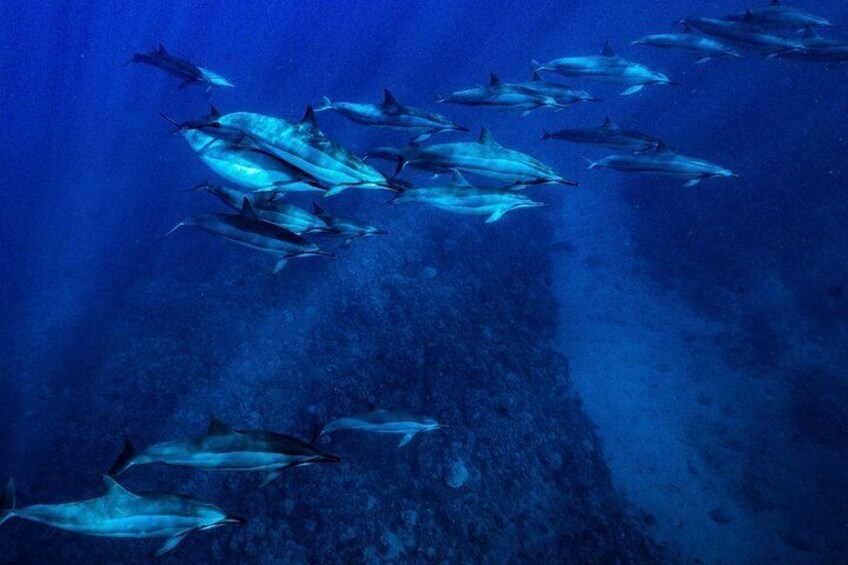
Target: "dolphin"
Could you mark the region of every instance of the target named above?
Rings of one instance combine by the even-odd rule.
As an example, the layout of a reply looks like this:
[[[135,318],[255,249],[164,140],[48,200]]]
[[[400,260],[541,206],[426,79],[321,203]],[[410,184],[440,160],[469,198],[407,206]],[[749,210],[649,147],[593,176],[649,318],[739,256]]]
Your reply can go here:
[[[385,235],[389,232],[368,225],[360,224],[353,220],[334,216],[328,213],[317,203],[313,203],[313,214],[324,221],[331,231],[327,232],[345,238],[341,246],[348,247],[355,239],[379,235]]]
[[[317,216],[299,207],[284,203],[265,192],[248,193],[222,186],[213,184],[207,181],[196,186],[193,190],[203,190],[216,196],[228,206],[236,210],[240,210],[246,197],[250,201],[254,212],[259,219],[278,225],[298,235],[316,232],[335,232],[333,228],[329,227],[326,222]]]
[[[403,191],[393,198],[391,203],[402,202],[420,202],[450,212],[460,214],[488,216],[485,223],[493,223],[502,218],[504,214],[513,210],[532,207],[545,206],[545,203],[535,202],[522,193],[511,190],[494,187],[479,187],[470,185],[458,171],[454,171],[452,182],[448,185],[425,187],[417,187]]]
[[[802,39],[805,49],[802,51],[788,51],[778,54],[778,56],[812,62],[824,62],[829,63],[834,67],[845,61],[848,61],[848,42],[842,40],[826,39],[821,36],[812,26],[808,26],[803,34]]]
[[[251,471],[267,473],[262,485],[266,485],[280,476],[283,470],[308,464],[340,462],[340,457],[323,453],[312,445],[291,436],[259,430],[234,430],[213,416],[206,435],[200,438],[162,442],[148,447],[140,453],[136,452],[131,442],[127,440],[121,453],[109,471],[109,476],[116,476],[134,466],[155,463],[214,471]]]
[[[473,106],[490,107],[521,111],[523,116],[535,110],[542,108],[554,108],[563,109],[568,107],[569,103],[562,103],[553,97],[531,89],[508,83],[502,83],[499,77],[491,72],[489,85],[455,92],[446,96],[437,96],[437,102]]]
[[[334,110],[353,122],[369,126],[374,126],[386,129],[407,132],[415,136],[414,141],[422,141],[436,133],[451,131],[460,132],[468,132],[468,128],[457,125],[442,115],[427,112],[422,109],[401,105],[387,88],[384,92],[384,101],[380,104],[363,104],[347,102],[331,102],[329,98],[323,96],[321,105],[315,108],[315,112]]]
[[[536,93],[540,95],[550,97],[558,104],[566,106],[582,102],[601,102],[602,100],[593,96],[592,94],[584,90],[575,89],[567,85],[545,81],[541,75],[536,71],[532,71],[531,77],[531,81],[520,82],[513,85],[516,88],[522,89]]]
[[[160,43],[157,48],[151,51],[134,54],[125,64],[140,63],[151,65],[161,69],[171,75],[182,80],[180,88],[184,88],[190,85],[197,84],[204,86],[209,90],[216,87],[234,87],[232,83],[220,75],[176,57],[167,52],[164,46]]]
[[[742,53],[719,41],[711,38],[695,34],[687,24],[684,33],[658,34],[648,35],[630,43],[634,45],[643,45],[661,48],[683,49],[696,53],[698,57],[697,62],[702,63],[718,57],[727,57],[742,58]]]
[[[379,433],[401,434],[404,435],[397,447],[405,446],[418,433],[427,432],[446,427],[432,418],[403,411],[391,411],[383,409],[372,409],[365,413],[336,419],[327,424],[321,431],[321,435],[343,430],[355,430]]]
[[[526,154],[504,147],[498,143],[487,129],[483,127],[478,142],[462,142],[432,145],[411,144],[404,148],[382,147],[369,152],[368,156],[397,161],[396,173],[401,171],[407,164],[420,169],[438,173],[449,173],[456,169],[462,172],[490,178],[517,186],[552,183],[575,186],[577,182],[563,177],[551,168]]]
[[[687,180],[684,186],[690,187],[696,185],[704,179],[719,177],[733,177],[738,176],[729,170],[704,160],[681,155],[667,148],[665,144],[661,144],[654,152],[629,155],[612,155],[594,162],[588,161],[588,168],[603,167],[609,168],[622,172],[628,172],[670,176]]]
[[[693,28],[709,36],[729,41],[749,49],[768,54],[781,53],[787,51],[802,51],[806,48],[801,42],[769,33],[761,27],[741,22],[699,17],[682,20],[679,22],[690,28]]]
[[[350,187],[395,190],[389,181],[378,171],[326,136],[318,127],[313,108],[309,106],[302,120],[296,123],[277,118],[244,112],[231,113],[219,117],[216,121],[224,127],[246,132],[258,147],[304,172],[331,189],[324,196],[334,195]]]
[[[723,20],[739,22],[756,25],[771,29],[803,29],[808,26],[825,27],[836,27],[825,18],[799,9],[783,5],[780,0],[771,0],[770,5],[760,9],[750,9],[743,13],[725,16]]]
[[[567,57],[553,60],[544,64],[533,62],[535,71],[553,71],[565,76],[590,78],[603,81],[621,83],[629,86],[621,95],[629,95],[640,91],[644,86],[653,84],[678,85],[679,83],[671,80],[664,74],[654,71],[643,65],[622,58],[617,56],[609,41],[606,41],[601,56]]]
[[[652,137],[635,130],[622,129],[615,124],[609,116],[600,127],[592,128],[568,129],[553,132],[543,131],[542,139],[558,139],[578,143],[595,144],[638,152],[656,150],[663,141],[658,138]]]
[[[169,234],[184,226],[193,226],[244,246],[276,255],[279,258],[269,274],[278,273],[291,258],[317,256],[333,256],[330,252],[321,249],[300,236],[278,225],[262,220],[257,216],[249,199],[245,198],[239,214],[205,214],[192,217],[181,222],[168,232]]]
[[[173,550],[188,534],[231,524],[243,524],[246,520],[229,515],[214,505],[180,495],[152,493],[135,494],[127,490],[110,477],[104,476],[106,492],[103,496],[68,503],[48,504],[39,504],[16,509],[14,485],[11,479],[7,483],[3,497],[0,501],[0,524],[13,517],[20,518],[48,525],[66,531],[95,536],[121,538],[168,538],[155,555],[159,556]]]

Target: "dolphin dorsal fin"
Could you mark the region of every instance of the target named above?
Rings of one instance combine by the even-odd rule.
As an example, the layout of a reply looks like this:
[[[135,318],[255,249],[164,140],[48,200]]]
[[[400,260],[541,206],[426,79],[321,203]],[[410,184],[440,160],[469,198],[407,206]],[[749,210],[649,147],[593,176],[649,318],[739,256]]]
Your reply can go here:
[[[320,218],[325,221],[331,220],[331,215],[326,212],[317,202],[313,202],[313,211],[314,215]]]
[[[252,204],[249,198],[245,196],[243,199],[242,206],[240,210],[240,216],[253,220],[260,220],[256,214]]]
[[[531,76],[531,81],[538,82],[543,81],[543,79],[541,75],[540,75],[538,71],[533,70]]]
[[[168,53],[162,43],[159,43],[158,45],[157,52],[163,55],[167,55]]]
[[[618,129],[618,127],[611,118],[612,117],[607,116],[605,119],[604,123],[602,125],[603,128],[608,129]]]
[[[781,5],[781,4],[780,0],[771,0],[770,6],[777,6]]]
[[[139,498],[139,496],[129,491],[118,483],[111,477],[107,475],[103,476],[104,485],[106,489],[106,496],[117,496]]]
[[[451,184],[456,186],[465,187],[471,186],[461,173],[456,169],[452,169],[452,179]]]
[[[615,57],[616,53],[613,47],[612,46],[610,41],[606,41],[603,47],[602,54],[603,56],[608,57]]]
[[[217,118],[221,116],[221,114],[217,108],[213,105],[210,105],[210,116],[213,118]]]
[[[750,9],[746,9],[746,11],[744,17],[744,21],[750,23],[754,21],[754,17]]]
[[[804,31],[803,35],[803,39],[807,40],[812,39],[817,39],[821,37],[818,33],[813,26],[807,26]]]
[[[209,428],[207,434],[208,436],[225,435],[231,433],[232,429],[226,424],[215,416],[210,416]],[[245,202],[249,202],[248,201],[245,197]]]
[[[501,85],[501,81],[497,74],[493,73],[490,73],[490,81],[489,86],[499,86]]]
[[[694,33],[692,26],[687,22],[684,21],[684,27],[683,32],[686,33]]]
[[[659,140],[656,147],[656,151],[659,152],[668,151],[669,149],[665,142],[663,140]]]
[[[485,145],[492,145],[499,146],[499,145],[490,132],[487,128],[483,127],[480,132],[479,143]]]
[[[384,89],[384,97],[383,106],[388,109],[399,109],[403,107],[395,98],[389,89]]]
[[[313,107],[310,104],[307,108],[303,117],[297,124],[302,128],[315,132],[319,131],[319,129],[317,121]]]

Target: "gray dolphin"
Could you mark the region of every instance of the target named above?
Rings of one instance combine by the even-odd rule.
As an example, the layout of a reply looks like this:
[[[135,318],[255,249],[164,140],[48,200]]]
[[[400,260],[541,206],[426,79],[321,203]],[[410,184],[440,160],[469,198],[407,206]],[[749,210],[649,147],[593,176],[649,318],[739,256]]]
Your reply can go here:
[[[14,485],[10,478],[0,504],[0,524],[13,517],[19,518],[48,525],[66,531],[95,536],[121,538],[168,538],[155,555],[159,556],[175,548],[188,534],[230,524],[243,524],[246,520],[229,515],[214,505],[180,495],[152,493],[135,494],[125,489],[110,477],[104,476],[106,493],[100,497],[72,502],[55,504],[40,504],[16,509]]]
[[[746,48],[767,54],[775,54],[794,50],[803,51],[805,47],[801,42],[783,37],[770,33],[759,26],[740,22],[700,17],[682,20],[679,22],[710,36],[732,42]]]
[[[620,172],[626,172],[670,176],[687,180],[683,186],[693,186],[705,179],[719,177],[733,177],[738,176],[729,170],[704,160],[678,154],[662,144],[657,150],[651,152],[628,155],[612,155],[596,161],[588,161],[588,168],[603,167],[610,168]]]
[[[215,471],[250,471],[267,473],[262,485],[266,485],[280,476],[283,470],[301,465],[340,462],[340,457],[323,453],[312,445],[291,436],[259,430],[234,430],[219,420],[213,417],[206,435],[200,438],[163,442],[148,447],[138,454],[128,439],[121,453],[109,471],[109,476],[116,476],[133,466],[156,463]]]
[[[426,187],[417,187],[402,191],[389,202],[420,202],[450,212],[459,214],[488,216],[485,223],[493,223],[500,219],[508,212],[519,209],[543,206],[547,204],[533,201],[523,193],[512,190],[495,187],[480,187],[470,185],[458,171],[454,171],[451,184]]]
[[[437,102],[457,104],[469,106],[489,107],[521,111],[525,115],[540,108],[556,108],[563,109],[568,107],[569,103],[562,103],[553,97],[543,93],[539,90],[534,90],[514,84],[502,83],[499,77],[491,72],[489,85],[455,92],[446,96],[437,96]]]
[[[458,125],[442,115],[427,112],[419,108],[404,106],[396,100],[388,88],[384,92],[384,101],[380,104],[365,104],[346,102],[331,102],[329,98],[323,97],[320,107],[315,108],[315,112],[330,110],[336,111],[350,120],[359,124],[406,132],[415,136],[415,141],[423,141],[433,134],[448,131],[467,132],[469,129]]]
[[[594,96],[587,91],[573,88],[567,85],[545,81],[541,75],[536,71],[532,71],[530,81],[515,83],[514,87],[530,91],[551,98],[561,105],[569,106],[576,103],[587,102],[601,102],[602,100]]]
[[[463,142],[429,145],[411,144],[404,148],[382,147],[369,152],[368,156],[397,161],[397,173],[408,164],[413,167],[438,173],[449,173],[455,170],[465,173],[491,178],[518,186],[552,183],[575,186],[579,184],[575,181],[564,178],[551,168],[526,154],[504,147],[496,142],[488,130],[483,127],[478,142]]]
[[[672,85],[680,84],[671,80],[664,74],[651,70],[647,66],[630,61],[617,56],[609,41],[603,47],[602,55],[598,56],[569,57],[556,59],[544,64],[533,62],[535,71],[553,71],[565,76],[576,77],[581,77],[630,85],[621,95],[628,95],[640,91],[644,86],[653,84]]]
[[[329,433],[342,430],[354,430],[377,433],[400,434],[404,435],[397,447],[405,446],[417,433],[433,431],[447,426],[439,424],[435,419],[428,417],[404,411],[391,411],[383,409],[373,409],[365,413],[333,420],[322,429],[321,434]]]
[[[827,39],[822,37],[812,26],[806,28],[802,39],[805,49],[801,51],[788,51],[778,54],[779,57],[789,58],[812,62],[819,62],[830,63],[830,67],[835,67],[843,62],[848,61],[848,42],[843,40]]]
[[[687,24],[684,33],[655,34],[645,36],[631,43],[634,45],[642,45],[655,47],[687,50],[696,53],[698,57],[697,62],[702,63],[718,57],[727,57],[742,58],[742,53],[715,39],[695,34]]]
[[[567,129],[551,132],[543,131],[542,140],[555,139],[569,141],[575,143],[595,144],[628,150],[636,152],[653,150],[659,147],[662,142],[659,138],[652,137],[635,130],[621,129],[608,116],[600,127],[592,128]]]
[[[318,217],[326,223],[330,228],[329,234],[338,236],[344,238],[342,245],[344,247],[349,246],[355,239],[379,235],[386,235],[388,232],[372,226],[362,224],[350,219],[334,216],[325,211],[319,204],[313,202],[313,209],[314,215]]]
[[[317,216],[299,207],[285,203],[266,192],[246,193],[241,191],[211,183],[207,181],[196,186],[193,190],[203,190],[216,196],[228,206],[236,210],[240,210],[246,197],[250,201],[254,212],[259,219],[278,225],[298,235],[309,233],[322,232],[326,233],[336,231],[323,220]]]
[[[783,5],[779,0],[771,0],[770,5],[764,8],[747,10],[743,13],[729,15],[722,18],[728,21],[737,21],[773,29],[803,29],[808,26],[827,27],[836,27],[825,18],[796,8]]]
[[[334,195],[350,187],[394,190],[391,184],[381,173],[326,136],[319,128],[312,107],[309,106],[302,120],[296,123],[277,118],[244,112],[231,113],[218,117],[217,122],[223,126],[246,132],[258,147],[297,168],[331,188],[325,195]]]
[[[234,87],[232,83],[218,74],[171,55],[166,50],[164,46],[160,43],[156,49],[148,52],[136,53],[125,64],[136,63],[147,64],[158,68],[173,76],[182,80],[180,88],[195,84],[205,86],[207,90],[217,87]]]
[[[279,258],[270,272],[271,275],[279,272],[291,258],[318,256],[333,256],[330,252],[321,249],[300,236],[278,225],[262,220],[257,216],[249,199],[245,197],[240,214],[203,214],[186,219],[178,224],[167,233],[169,234],[184,226],[193,226],[244,246],[275,255]]]

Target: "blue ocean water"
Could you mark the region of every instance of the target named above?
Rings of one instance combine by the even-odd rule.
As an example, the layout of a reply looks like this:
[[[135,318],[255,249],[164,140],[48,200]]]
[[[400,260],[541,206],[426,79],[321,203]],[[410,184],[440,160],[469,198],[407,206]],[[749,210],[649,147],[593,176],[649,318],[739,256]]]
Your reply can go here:
[[[309,440],[317,425],[376,406],[424,412],[450,427],[422,434],[400,449],[396,436],[347,432],[316,440],[320,449],[342,456],[341,463],[291,469],[265,488],[256,473],[216,473],[156,465],[129,470],[119,481],[131,491],[177,492],[211,502],[248,522],[192,534],[162,560],[193,563],[413,562],[430,563],[839,563],[848,551],[847,292],[845,68],[756,55],[698,64],[686,53],[629,45],[638,36],[672,31],[675,19],[722,15],[754,6],[735,1],[591,2],[319,2],[0,2],[0,142],[5,197],[0,216],[4,268],[0,272],[0,476],[14,476],[18,507],[100,496],[103,476],[129,436],[138,445],[205,434],[211,414],[234,427],[272,430]],[[471,140],[486,126],[500,144],[535,156],[581,186],[537,186],[526,192],[549,206],[512,212],[496,223],[413,204],[385,205],[389,192],[351,189],[320,201],[328,211],[382,228],[389,234],[358,240],[329,259],[294,260],[279,275],[267,276],[271,257],[195,231],[163,235],[187,216],[226,209],[210,196],[185,190],[214,176],[158,113],[182,120],[206,114],[211,103],[223,112],[248,111],[294,120],[322,99],[378,103],[386,87],[403,103],[443,113],[472,131],[436,135],[425,143]],[[623,56],[660,70],[680,83],[620,96],[621,86],[566,79],[604,99],[558,112],[540,109],[523,118],[514,112],[436,104],[435,96],[489,82],[490,71],[509,81],[530,80],[530,61],[599,53],[606,40]],[[685,187],[677,180],[585,168],[612,150],[539,138],[544,130],[598,126],[606,118],[664,139],[675,150],[720,164],[741,175]],[[97,538],[12,518],[0,527],[0,560],[19,563],[138,563],[151,561],[162,540]],[[171,52],[221,74],[237,86],[206,92],[144,65],[121,66],[130,56],[161,43]],[[357,125],[330,111],[317,115],[322,131],[361,156],[377,145],[405,145],[409,136]],[[848,5],[832,0],[796,3],[840,25],[822,35],[848,39]],[[426,183],[429,174],[404,171],[400,178]],[[290,200],[308,208],[313,197],[294,195]],[[395,165],[368,159],[388,176]]]

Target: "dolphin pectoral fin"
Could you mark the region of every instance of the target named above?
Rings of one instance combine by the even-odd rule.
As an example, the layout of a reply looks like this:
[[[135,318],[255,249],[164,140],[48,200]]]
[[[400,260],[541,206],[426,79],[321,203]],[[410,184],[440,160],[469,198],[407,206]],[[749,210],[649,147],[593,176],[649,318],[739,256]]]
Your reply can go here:
[[[413,432],[405,435],[400,442],[397,447],[401,447],[405,445],[411,441],[417,433]]]
[[[497,221],[503,217],[503,215],[509,210],[504,208],[498,210],[492,214],[486,219],[486,223],[493,223]]]
[[[418,143],[424,141],[433,135],[430,133],[425,133],[418,136],[413,139],[413,142]]]
[[[175,548],[186,536],[188,532],[175,535],[167,539],[164,543],[158,550],[155,555],[158,557],[163,555],[169,552]]]
[[[636,93],[640,91],[644,88],[644,85],[636,85],[627,89],[620,94],[623,96],[630,95]]]
[[[284,268],[288,261],[289,257],[285,256],[280,259],[276,262],[272,268],[268,273],[269,276],[274,275],[280,272]]]
[[[685,187],[693,187],[700,183],[702,179],[700,178],[696,178],[690,180],[682,185]]]
[[[267,474],[261,483],[259,488],[263,488],[265,487],[280,477],[282,473],[279,471],[274,471]]]
[[[712,56],[707,56],[705,57],[698,58],[695,62],[697,63],[695,64],[703,64],[708,62],[712,60]]]
[[[350,185],[340,184],[332,187],[328,190],[321,196],[326,197],[334,196],[340,193],[349,187]]]

